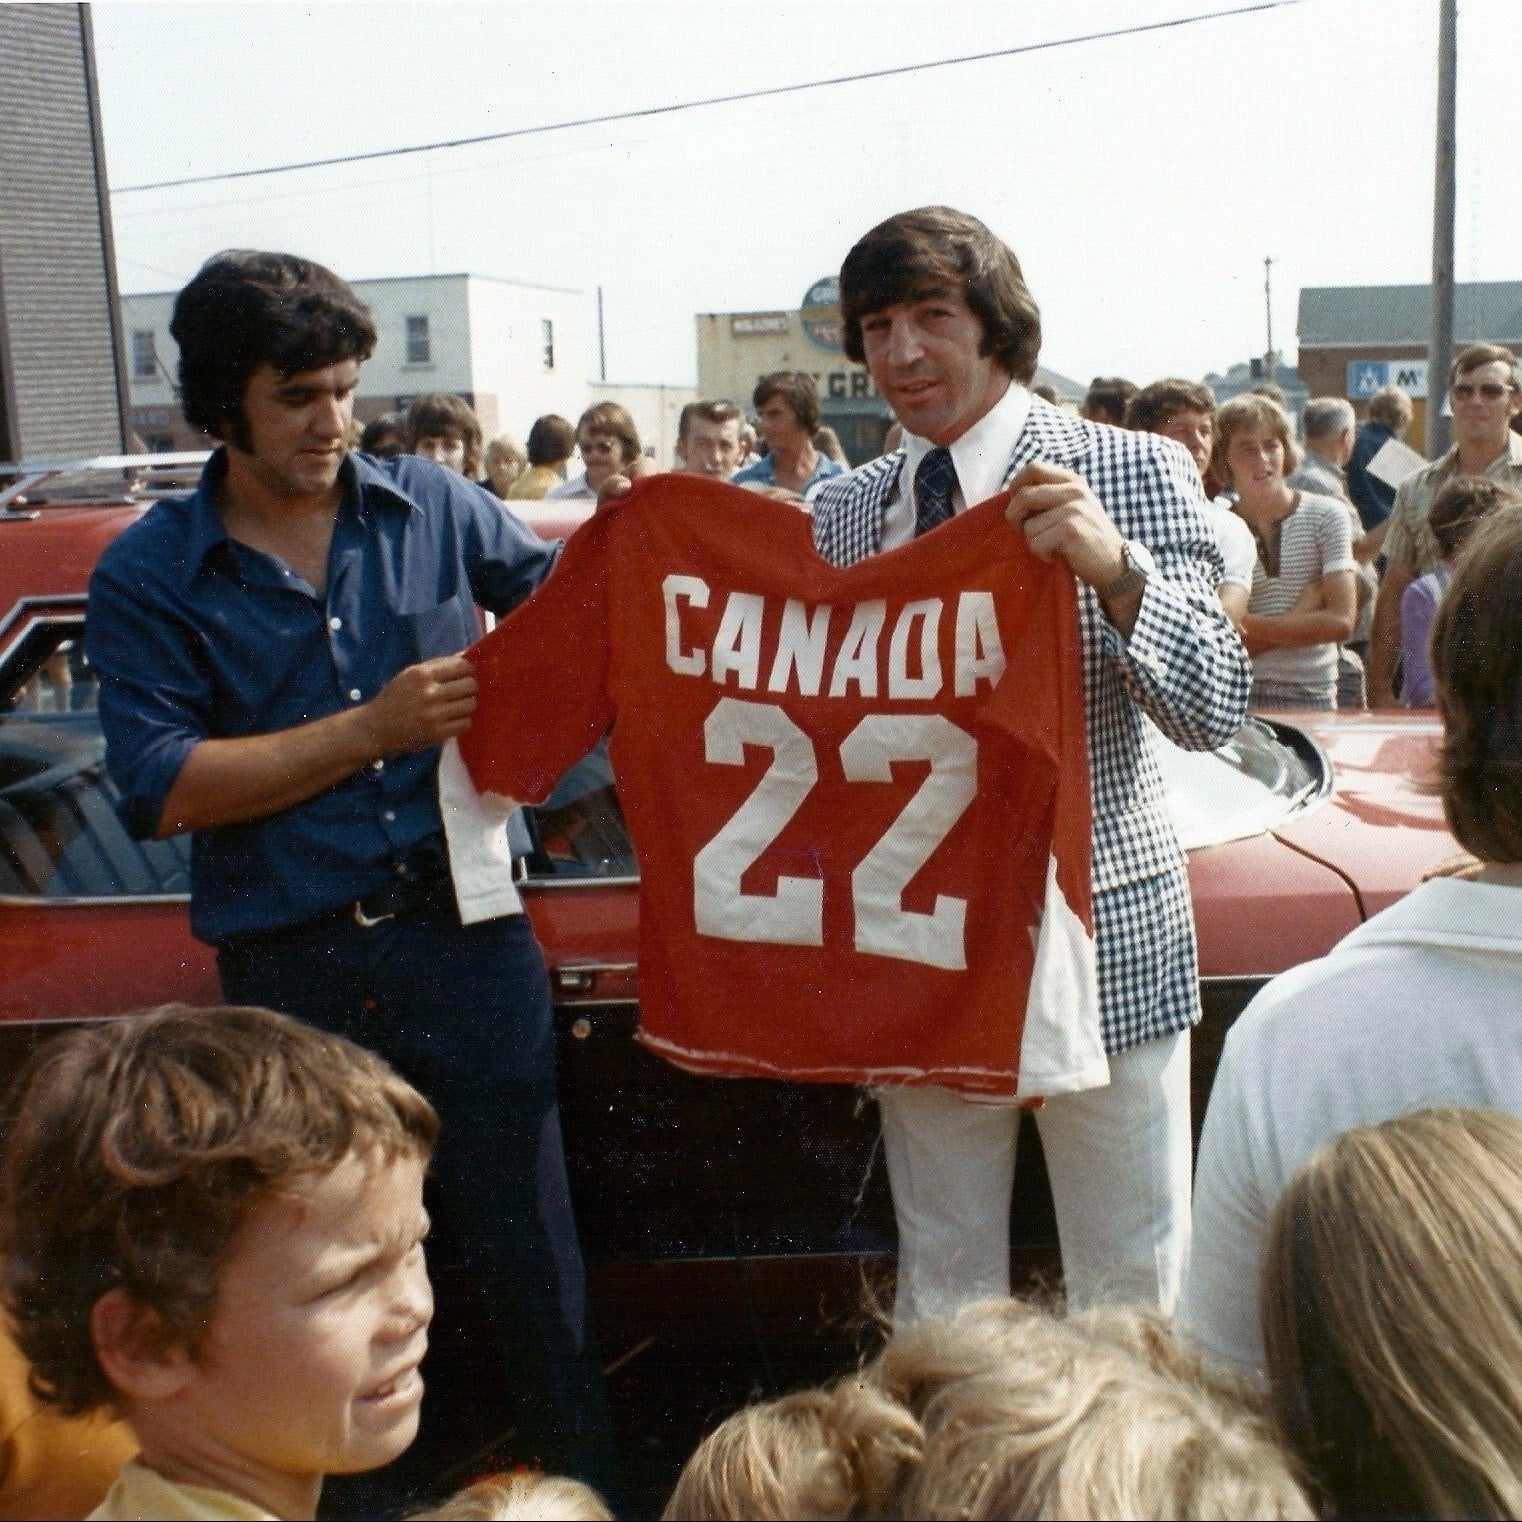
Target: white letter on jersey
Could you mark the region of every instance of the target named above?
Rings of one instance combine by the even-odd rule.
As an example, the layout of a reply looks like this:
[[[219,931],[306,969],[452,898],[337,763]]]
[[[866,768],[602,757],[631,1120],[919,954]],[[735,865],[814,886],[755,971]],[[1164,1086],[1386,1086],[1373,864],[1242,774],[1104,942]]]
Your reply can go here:
[[[741,879],[788,824],[818,779],[817,761],[809,737],[776,706],[721,697],[705,723],[705,757],[709,763],[743,765],[745,744],[770,749],[774,760],[751,793],[715,837],[695,855],[693,868],[695,928],[701,934],[730,940],[816,946],[823,945],[823,882],[815,879],[778,875],[775,896],[742,893]]]
[[[712,648],[711,663],[712,680],[721,686],[732,672],[737,678],[739,689],[754,691],[757,685],[765,599],[756,593],[730,592]]]
[[[893,699],[932,700],[940,692],[942,681],[938,641],[943,602],[937,598],[908,603],[902,609],[891,636],[888,669],[888,696]],[[916,621],[920,629],[920,677],[911,677],[908,672],[908,648]]]
[[[786,693],[791,672],[796,671],[799,694],[811,697],[817,696],[821,686],[828,631],[832,609],[828,604],[815,608],[811,618],[805,605],[796,599],[787,599],[781,619],[776,655],[767,686],[771,693]]]
[[[977,747],[975,739],[941,715],[907,716],[869,715],[856,726],[841,745],[840,756],[847,781],[891,781],[891,764],[897,760],[930,761],[931,769],[923,784],[852,874],[856,948],[860,951],[910,960],[950,970],[965,970],[966,899],[938,893],[932,914],[904,910],[901,898],[910,881],[923,868],[971,803],[976,793]]]
[[[987,680],[992,688],[1002,677],[1006,665],[992,594],[987,591],[970,590],[962,593],[958,602],[956,633],[956,659],[954,689],[956,697],[975,696],[977,680]]]
[[[875,600],[857,605],[853,611],[852,620],[834,665],[829,693],[831,697],[844,697],[847,684],[855,681],[863,698],[875,698],[878,694],[878,646],[886,615],[886,601]]]
[[[707,607],[709,599],[709,586],[699,578],[671,573],[663,582],[665,613],[666,657],[668,668],[678,675],[702,676],[705,670],[705,657],[701,650],[683,652],[681,644],[680,615],[677,600],[680,596],[699,608]]]

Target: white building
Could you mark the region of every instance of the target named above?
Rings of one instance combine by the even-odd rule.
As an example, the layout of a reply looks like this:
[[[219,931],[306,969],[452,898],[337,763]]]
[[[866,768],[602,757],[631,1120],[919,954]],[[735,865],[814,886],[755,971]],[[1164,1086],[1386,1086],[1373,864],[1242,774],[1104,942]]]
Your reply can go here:
[[[403,407],[422,392],[459,394],[474,407],[487,438],[506,431],[522,441],[535,417],[555,412],[574,421],[590,402],[611,391],[627,405],[622,388],[603,387],[587,380],[587,360],[593,335],[585,292],[465,274],[352,281],[354,290],[369,306],[379,335],[375,351],[362,370],[355,415],[362,421]],[[179,356],[168,330],[175,292],[127,295],[122,304],[134,428],[152,449],[204,447],[205,437],[185,423],[177,405],[174,382]],[[664,406],[653,398],[652,443],[665,435]],[[636,411],[636,424],[648,422]]]

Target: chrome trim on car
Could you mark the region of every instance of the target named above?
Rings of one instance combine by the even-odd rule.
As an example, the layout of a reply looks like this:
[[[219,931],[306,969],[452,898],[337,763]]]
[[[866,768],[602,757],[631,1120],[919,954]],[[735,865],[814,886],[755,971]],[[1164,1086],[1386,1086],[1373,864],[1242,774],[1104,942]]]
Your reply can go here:
[[[53,608],[59,610],[51,615],[35,616],[29,619],[16,635],[0,651],[0,672],[4,671],[20,648],[35,629],[51,621],[77,623],[82,630],[84,622],[84,600],[77,594],[62,594],[55,596],[29,596],[18,599],[7,612],[0,616],[0,638],[9,635],[14,625],[34,609]]]
[[[529,876],[519,882],[520,889],[590,889],[633,885],[637,886],[640,881],[638,874],[602,877],[547,877]]]
[[[0,905],[10,905],[54,908],[156,904],[189,904],[189,894],[158,894],[56,897],[42,894],[24,895],[0,893]]]

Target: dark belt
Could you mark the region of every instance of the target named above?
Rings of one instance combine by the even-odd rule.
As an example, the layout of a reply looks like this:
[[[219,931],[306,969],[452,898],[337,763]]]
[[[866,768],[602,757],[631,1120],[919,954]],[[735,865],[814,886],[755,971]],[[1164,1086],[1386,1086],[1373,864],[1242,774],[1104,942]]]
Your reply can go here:
[[[452,905],[454,898],[446,851],[442,841],[435,838],[416,847],[396,863],[394,878],[357,900],[345,910],[337,911],[351,916],[355,924],[366,929],[417,909]]]

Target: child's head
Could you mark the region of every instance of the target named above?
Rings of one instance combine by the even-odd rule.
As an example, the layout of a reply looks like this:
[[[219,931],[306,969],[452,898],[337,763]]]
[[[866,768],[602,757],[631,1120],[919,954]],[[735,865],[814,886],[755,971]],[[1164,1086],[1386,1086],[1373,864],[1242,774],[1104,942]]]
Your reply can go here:
[[[1062,1317],[1040,1303],[1007,1298],[969,1306],[952,1319],[921,1321],[895,1335],[866,1375],[907,1406],[923,1428],[922,1461],[908,1473],[899,1499],[900,1515],[932,1517],[1311,1516],[1309,1505],[1259,1409],[1172,1338],[1161,1316],[1132,1308],[1105,1308]]]
[[[1209,1380],[1200,1380],[1189,1356],[1158,1341],[1157,1328],[1121,1316],[1087,1325],[1083,1318],[1063,1321],[1046,1314],[984,1315],[972,1324],[963,1319],[901,1351],[895,1373],[926,1395],[918,1413],[924,1432],[924,1455],[901,1496],[902,1515],[932,1518],[1312,1516],[1312,1511],[1266,1421]],[[916,1355],[928,1357],[923,1374],[915,1371]]]
[[[1428,514],[1429,527],[1444,559],[1452,560],[1466,544],[1476,526],[1499,508],[1522,505],[1522,493],[1508,483],[1483,476],[1458,476],[1445,483],[1434,496]]]
[[[740,1410],[707,1436],[685,1465],[663,1515],[670,1522],[719,1522],[723,1519],[812,1517],[838,1518],[887,1515],[906,1475],[918,1461],[921,1439],[918,1423],[903,1406],[865,1379],[847,1378],[827,1387],[800,1391]]]
[[[609,1522],[612,1514],[596,1491],[581,1481],[533,1472],[494,1475],[470,1485],[437,1506],[411,1514],[413,1522],[517,1522],[522,1519],[548,1519],[552,1522]]]
[[[1522,1298],[1515,1269],[1522,1256],[1522,1122],[1512,1115],[1477,1109],[1428,1109],[1341,1133],[1291,1178],[1271,1215],[1263,1269],[1261,1311],[1272,1402],[1283,1430],[1333,1515],[1509,1517],[1522,1515],[1522,1406],[1516,1372],[1522,1361]]]
[[[351,1043],[262,1009],[174,1007],[80,1028],[43,1047],[21,1080],[0,1178],[0,1231],[5,1297],[38,1394],[72,1414],[107,1405],[128,1416],[150,1460],[155,1442],[180,1450],[211,1442],[249,1466],[310,1475],[375,1467],[397,1456],[415,1435],[431,1299],[421,1251],[423,1174],[437,1128],[430,1105],[379,1059]]]

